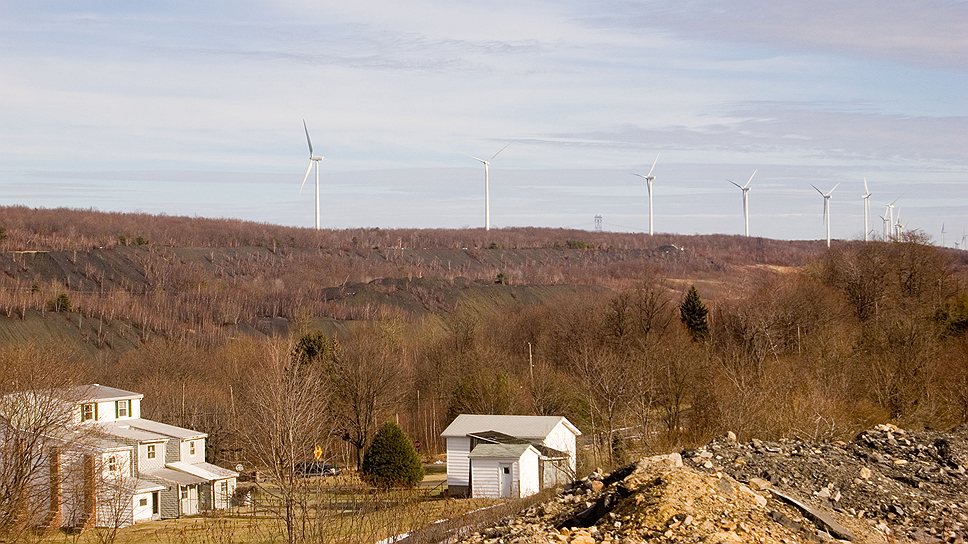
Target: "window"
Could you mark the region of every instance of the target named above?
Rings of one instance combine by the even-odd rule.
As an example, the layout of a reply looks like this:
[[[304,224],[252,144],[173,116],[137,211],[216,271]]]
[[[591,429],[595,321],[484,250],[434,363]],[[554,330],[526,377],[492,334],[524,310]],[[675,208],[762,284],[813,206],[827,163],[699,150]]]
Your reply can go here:
[[[506,474],[510,474],[510,467],[504,466],[506,467],[502,467],[503,469],[503,473]]]
[[[225,498],[228,494],[228,483],[227,481],[223,481],[219,483],[219,488],[220,494]]]
[[[84,421],[93,420],[97,418],[97,412],[96,403],[86,403],[81,405],[81,420]]]
[[[186,487],[180,487],[180,498],[184,500],[188,499],[189,494],[188,492],[188,488]]]
[[[116,406],[116,418],[129,417],[131,414],[131,400],[120,400],[115,402]]]
[[[156,446],[154,445],[147,445],[147,458],[150,459],[155,459],[156,457]]]
[[[189,444],[189,455],[195,455],[196,453],[196,441],[190,441]]]
[[[108,457],[107,468],[109,472],[118,472],[119,468],[116,456],[113,455]]]
[[[141,498],[139,501],[139,506],[143,506],[141,507],[147,506],[148,502],[148,499],[146,498]]]

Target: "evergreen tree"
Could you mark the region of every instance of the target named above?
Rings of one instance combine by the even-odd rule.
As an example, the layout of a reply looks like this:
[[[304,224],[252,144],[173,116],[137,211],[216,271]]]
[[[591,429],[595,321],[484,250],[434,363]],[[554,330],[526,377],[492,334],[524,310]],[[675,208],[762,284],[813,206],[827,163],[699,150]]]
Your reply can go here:
[[[687,328],[695,341],[703,341],[707,339],[709,334],[709,328],[707,318],[708,310],[699,295],[694,285],[689,290],[679,306],[680,318]]]
[[[378,430],[365,454],[362,465],[362,479],[369,484],[377,487],[386,488],[397,486],[413,487],[422,480],[424,473],[417,453],[412,442],[394,422],[387,422]]]

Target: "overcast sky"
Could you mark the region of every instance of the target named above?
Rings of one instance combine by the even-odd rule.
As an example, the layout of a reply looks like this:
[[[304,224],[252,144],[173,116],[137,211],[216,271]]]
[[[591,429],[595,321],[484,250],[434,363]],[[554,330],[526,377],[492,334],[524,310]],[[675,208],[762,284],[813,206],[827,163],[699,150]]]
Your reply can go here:
[[[867,176],[873,195],[871,228],[881,232],[883,204],[896,199],[905,228],[920,228],[937,240],[945,222],[947,246],[960,239],[968,224],[968,1],[692,1],[433,1],[32,2],[0,1],[0,204],[101,209],[243,219],[305,227],[313,224],[312,182],[299,194],[308,154],[301,120],[308,122],[316,151],[326,157],[321,168],[323,227],[475,227],[483,225],[483,168],[464,154],[487,156],[513,142],[492,164],[492,225],[594,228],[594,215],[602,215],[605,230],[644,231],[648,223],[645,183],[629,173],[647,171],[656,156],[655,227],[662,233],[742,233],[742,195],[725,178],[743,183],[756,168],[750,198],[752,234],[778,238],[822,238],[822,199],[809,184],[827,190],[839,183],[832,200],[832,232],[837,239],[863,237],[862,180]]]

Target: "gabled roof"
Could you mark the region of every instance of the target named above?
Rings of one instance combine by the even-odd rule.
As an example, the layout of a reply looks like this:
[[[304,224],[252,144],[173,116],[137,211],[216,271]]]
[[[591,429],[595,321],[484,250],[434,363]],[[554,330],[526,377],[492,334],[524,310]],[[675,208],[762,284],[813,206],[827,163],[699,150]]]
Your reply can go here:
[[[468,414],[461,414],[441,433],[441,437],[460,437],[488,431],[492,431],[519,438],[541,440],[545,439],[558,424],[562,424],[577,436],[582,434],[567,418],[559,416],[488,415]]]
[[[541,454],[530,444],[492,444],[487,443],[476,446],[467,456],[472,459],[481,459],[485,458],[496,459],[518,459],[527,451],[531,450],[536,454]]]
[[[91,384],[71,388],[68,392],[68,397],[77,400],[77,402],[82,402],[105,401],[131,399],[140,399],[144,397],[144,394],[124,390],[98,384]]]

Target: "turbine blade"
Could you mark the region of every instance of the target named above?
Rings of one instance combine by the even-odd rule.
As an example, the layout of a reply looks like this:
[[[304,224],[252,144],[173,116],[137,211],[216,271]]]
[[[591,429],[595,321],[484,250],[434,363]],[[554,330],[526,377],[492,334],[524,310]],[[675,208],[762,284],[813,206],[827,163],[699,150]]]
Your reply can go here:
[[[892,206],[899,200],[900,196],[893,201],[889,204],[888,205],[888,206]]]
[[[655,159],[651,168],[647,176],[648,177],[652,176],[653,172],[661,153],[657,153],[656,159]]]
[[[747,182],[743,188],[746,188],[750,186],[750,184],[752,181],[757,172],[756,168],[754,171]]]
[[[489,160],[489,161],[492,160],[497,157],[497,156],[511,145],[511,142],[507,144],[498,151],[491,156]]]
[[[725,180],[732,184],[738,188],[743,189],[744,187],[729,179],[727,179]]]
[[[645,179],[647,179],[647,176],[642,174],[635,173],[631,173],[631,175],[639,177]]]
[[[301,194],[310,174],[313,165],[313,161],[311,160],[310,159],[309,164],[307,170],[300,188],[300,194]]]
[[[483,159],[467,154],[464,155],[468,157],[483,163],[485,163],[488,162]]]
[[[305,133],[307,138],[308,148],[309,146],[310,157],[313,153],[313,149],[307,126],[304,118],[303,120]]]
[[[871,194],[868,187],[868,183],[866,177],[864,177],[864,181],[865,197],[867,197],[871,196]]]
[[[814,185],[813,184],[809,184],[822,196],[826,196],[821,190]]]
[[[829,196],[839,187],[840,183],[837,183],[827,194],[827,196]]]

